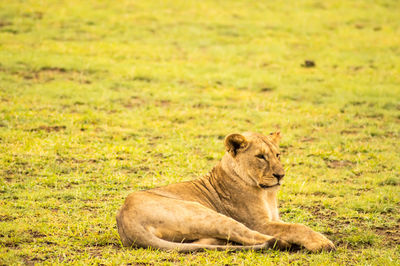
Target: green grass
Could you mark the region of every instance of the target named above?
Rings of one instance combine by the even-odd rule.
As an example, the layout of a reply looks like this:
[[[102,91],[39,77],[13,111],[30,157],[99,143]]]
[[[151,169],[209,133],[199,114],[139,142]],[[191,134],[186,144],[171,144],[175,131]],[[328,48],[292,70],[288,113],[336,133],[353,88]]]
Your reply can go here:
[[[297,264],[357,264],[394,265],[400,262],[400,39],[399,0],[364,1],[171,1],[0,1],[0,264],[64,263],[101,264]],[[337,252],[310,254],[306,252],[211,252],[188,254],[122,248],[116,229],[115,214],[129,192],[191,179],[206,174],[224,153],[222,139],[229,133],[247,131],[268,133],[277,129],[283,132],[282,152],[287,175],[279,196],[282,218],[287,221],[304,223],[325,234],[337,244]],[[314,60],[315,67],[303,67],[305,60]]]

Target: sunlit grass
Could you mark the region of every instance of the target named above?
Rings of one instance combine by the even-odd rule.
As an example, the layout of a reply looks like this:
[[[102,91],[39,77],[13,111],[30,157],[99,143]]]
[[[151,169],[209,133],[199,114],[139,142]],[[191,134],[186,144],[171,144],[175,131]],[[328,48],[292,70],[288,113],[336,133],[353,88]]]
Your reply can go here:
[[[265,1],[2,1],[0,7],[0,264],[64,263],[145,264],[288,264],[397,264],[399,260],[400,222],[399,164],[400,96],[400,36],[399,3],[395,1],[319,1],[303,0],[293,2]],[[282,150],[287,176],[280,195],[281,214],[284,220],[304,223],[325,234],[337,244],[337,252],[313,254],[305,252],[209,252],[184,255],[172,252],[122,248],[116,229],[115,214],[126,196],[133,191],[191,179],[206,174],[224,153],[222,139],[229,133],[247,131],[268,133],[277,129],[283,132]]]

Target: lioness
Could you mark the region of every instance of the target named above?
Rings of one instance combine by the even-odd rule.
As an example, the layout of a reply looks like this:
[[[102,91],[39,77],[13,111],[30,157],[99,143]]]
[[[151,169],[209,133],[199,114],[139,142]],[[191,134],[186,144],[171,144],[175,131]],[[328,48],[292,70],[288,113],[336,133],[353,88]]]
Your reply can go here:
[[[149,247],[165,250],[176,250],[182,252],[187,252],[207,249],[218,250],[236,250],[276,248],[284,249],[289,248],[291,244],[300,245],[313,252],[334,249],[334,244],[324,236],[304,225],[287,223],[280,220],[277,204],[277,192],[285,173],[281,163],[278,143],[281,137],[280,132],[276,132],[266,136],[255,133],[234,134],[228,135],[225,139],[226,153],[218,164],[212,169],[210,173],[199,179],[144,191],[135,192],[129,195],[116,217],[120,237],[124,246]]]

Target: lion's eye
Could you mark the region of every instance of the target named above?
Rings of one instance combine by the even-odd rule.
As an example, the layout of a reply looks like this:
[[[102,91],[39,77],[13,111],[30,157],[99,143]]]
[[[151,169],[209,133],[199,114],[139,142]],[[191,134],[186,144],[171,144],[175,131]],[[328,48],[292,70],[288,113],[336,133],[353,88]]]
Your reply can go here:
[[[255,156],[258,158],[263,159],[265,160],[265,156],[263,154],[259,154]]]
[[[276,157],[279,158],[280,158],[280,154],[276,154]]]

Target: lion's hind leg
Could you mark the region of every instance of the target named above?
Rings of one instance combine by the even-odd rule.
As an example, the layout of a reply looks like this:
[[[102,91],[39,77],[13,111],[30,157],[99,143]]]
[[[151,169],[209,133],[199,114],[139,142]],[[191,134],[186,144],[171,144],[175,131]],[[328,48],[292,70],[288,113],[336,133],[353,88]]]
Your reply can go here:
[[[226,240],[219,239],[215,238],[203,238],[196,240],[190,243],[194,244],[198,244],[213,245],[228,245],[228,241]]]
[[[141,194],[137,199],[131,199],[129,206],[124,206],[121,210],[117,218],[118,222],[118,229],[121,235],[121,239],[128,239],[127,244],[142,247],[151,247],[166,250],[177,250],[183,252],[188,252],[207,249],[218,250],[228,250],[263,249],[274,247],[283,248],[288,248],[288,244],[275,238],[250,229],[229,217],[216,212],[198,203],[162,197],[149,196]],[[230,241],[243,245],[241,246],[220,245],[219,239],[223,241]],[[194,241],[194,243],[183,243],[185,240]]]

